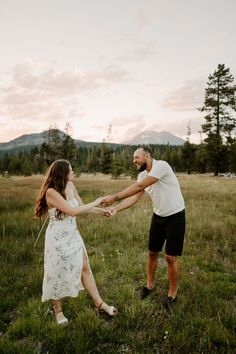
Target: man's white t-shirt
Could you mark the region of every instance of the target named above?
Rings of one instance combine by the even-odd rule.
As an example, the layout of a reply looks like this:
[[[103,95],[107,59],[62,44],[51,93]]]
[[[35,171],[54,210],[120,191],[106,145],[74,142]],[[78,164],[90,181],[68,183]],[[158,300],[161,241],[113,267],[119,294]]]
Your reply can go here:
[[[150,172],[146,171],[146,170],[138,174],[138,183],[146,177],[149,176],[155,177],[159,180],[144,190],[148,193],[152,200],[153,205],[154,213],[162,217],[165,217],[177,213],[181,211],[185,208],[184,201],[180,188],[179,183],[171,167],[166,161],[158,160],[153,159],[152,163],[152,167]]]

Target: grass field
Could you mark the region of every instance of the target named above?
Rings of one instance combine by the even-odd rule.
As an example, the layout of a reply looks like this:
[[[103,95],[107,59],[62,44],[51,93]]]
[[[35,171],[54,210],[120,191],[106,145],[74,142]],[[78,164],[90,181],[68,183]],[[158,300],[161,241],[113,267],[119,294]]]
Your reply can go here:
[[[0,353],[69,353],[148,353],[236,353],[235,324],[236,313],[235,306],[236,294],[235,269],[236,227],[236,181],[212,177],[180,176],[179,180],[186,204],[187,227],[184,254],[180,260],[181,276],[178,294],[178,301],[172,313],[166,313],[162,306],[162,300],[168,289],[167,269],[162,252],[156,279],[156,289],[149,299],[143,301],[139,300],[138,293],[146,279],[146,258],[147,238],[152,209],[150,200],[145,196],[138,205],[121,213],[110,219],[98,216],[84,215],[77,218],[78,227],[85,242],[89,256],[91,266],[99,289],[105,301],[115,305],[119,311],[117,318],[111,321],[97,315],[88,294],[84,291],[79,294],[78,298],[65,300],[64,311],[70,322],[67,327],[61,328],[53,321],[50,303],[41,303],[41,291],[43,272],[43,234],[34,250],[33,245],[40,227],[39,222],[33,216],[35,199],[42,181],[41,176],[0,179],[0,239],[1,269],[0,300],[1,304],[0,337]],[[84,202],[92,201],[96,197],[118,191],[132,183],[129,179],[115,180],[102,176],[82,176],[74,181]]]

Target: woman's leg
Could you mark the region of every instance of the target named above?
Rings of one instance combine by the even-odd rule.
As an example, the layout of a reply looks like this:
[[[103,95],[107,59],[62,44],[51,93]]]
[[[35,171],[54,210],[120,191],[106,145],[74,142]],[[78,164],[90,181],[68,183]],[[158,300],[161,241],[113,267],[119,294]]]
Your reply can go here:
[[[53,308],[54,313],[55,317],[56,320],[59,325],[66,325],[68,322],[68,320],[64,315],[62,311],[61,302],[60,298],[59,300],[52,300]]]
[[[61,300],[60,299],[58,300],[52,300],[53,308],[55,315],[60,312],[62,312]]]
[[[104,302],[101,297],[97,288],[95,280],[91,270],[89,264],[88,258],[84,250],[83,253],[83,264],[82,275],[81,279],[84,287],[88,292],[92,299],[96,307],[105,311],[110,314],[110,309],[111,307]]]

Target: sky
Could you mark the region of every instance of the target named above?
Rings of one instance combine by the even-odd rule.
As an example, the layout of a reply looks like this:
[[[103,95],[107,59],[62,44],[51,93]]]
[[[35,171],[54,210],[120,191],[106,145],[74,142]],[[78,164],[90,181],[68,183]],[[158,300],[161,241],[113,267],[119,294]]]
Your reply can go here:
[[[201,140],[200,132],[205,116],[197,110],[204,103],[204,93],[209,75],[217,69],[218,64],[225,64],[236,79],[236,19],[236,0],[29,0],[0,0],[0,142],[7,142],[24,134],[38,133],[53,127],[63,130],[69,123],[69,132],[73,138],[89,141],[97,141],[108,140],[115,143],[126,141],[145,130],[166,131],[185,139],[188,124],[191,130],[190,141],[197,143]]]

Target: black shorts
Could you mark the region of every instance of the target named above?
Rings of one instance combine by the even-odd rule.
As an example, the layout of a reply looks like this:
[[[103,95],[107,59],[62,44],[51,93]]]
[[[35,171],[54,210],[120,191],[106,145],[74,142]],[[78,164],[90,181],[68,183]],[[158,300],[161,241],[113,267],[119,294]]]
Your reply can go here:
[[[165,252],[167,255],[176,256],[181,256],[182,254],[184,240],[185,228],[185,210],[177,213],[166,217],[161,217],[153,213],[149,234],[149,242],[148,247],[149,251],[157,252],[161,251],[166,240]]]

